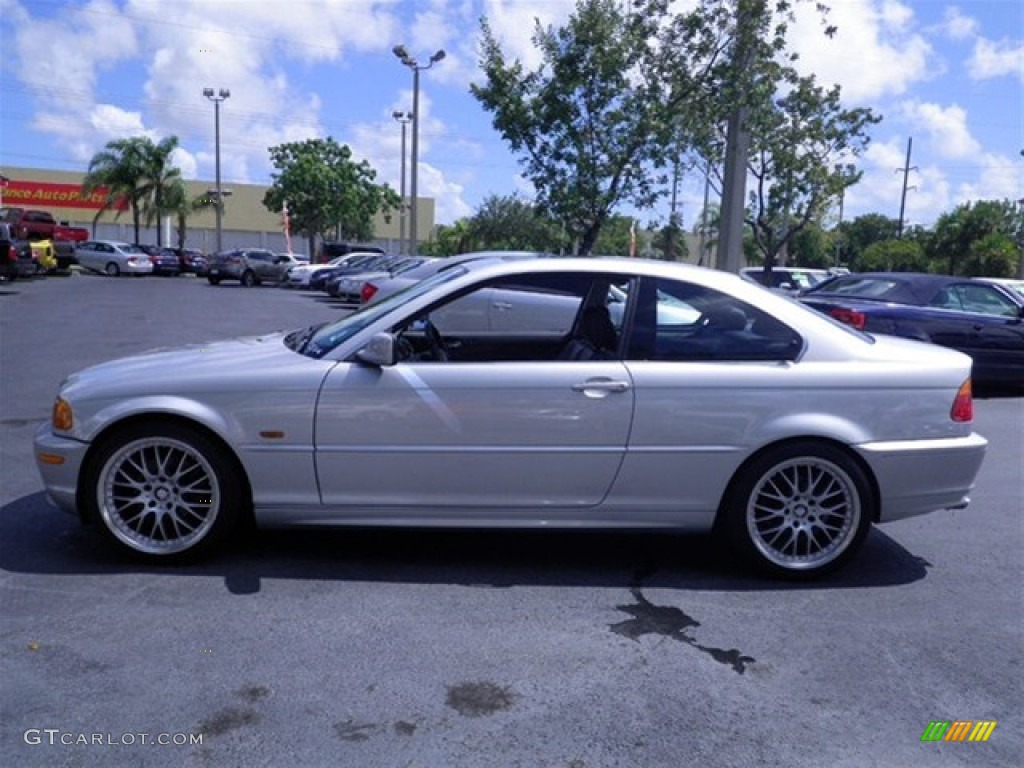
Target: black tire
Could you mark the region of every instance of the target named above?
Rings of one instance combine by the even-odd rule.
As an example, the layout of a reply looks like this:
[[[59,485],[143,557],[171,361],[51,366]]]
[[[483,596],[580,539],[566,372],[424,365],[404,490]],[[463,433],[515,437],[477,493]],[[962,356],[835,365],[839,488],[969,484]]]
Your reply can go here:
[[[107,276],[112,277],[118,277],[120,274],[120,269],[118,265],[113,262],[109,262],[105,267],[104,272]]]
[[[213,286],[219,285],[220,281],[220,277],[208,276],[208,281],[210,285],[215,285]]]
[[[242,273],[240,280],[241,285],[247,288],[254,287],[258,282],[254,273],[250,270],[247,270]]]
[[[730,543],[747,561],[760,570],[774,576],[792,579],[810,579],[819,577],[838,569],[852,557],[862,544],[870,527],[876,503],[871,482],[860,464],[838,447],[818,441],[801,441],[782,445],[755,458],[740,470],[729,489],[720,521]]]
[[[162,423],[137,423],[115,433],[99,443],[82,471],[81,497],[87,518],[98,524],[107,539],[123,551],[148,562],[172,563],[192,560],[221,546],[241,519],[246,497],[240,469],[216,442],[200,430],[184,425]]]

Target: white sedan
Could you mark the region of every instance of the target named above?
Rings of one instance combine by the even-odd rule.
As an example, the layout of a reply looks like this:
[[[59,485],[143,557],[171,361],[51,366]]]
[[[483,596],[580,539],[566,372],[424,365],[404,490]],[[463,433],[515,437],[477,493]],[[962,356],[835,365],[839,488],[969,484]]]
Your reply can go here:
[[[79,265],[88,270],[114,277],[124,274],[140,275],[153,273],[153,263],[141,246],[117,241],[87,241],[76,245],[75,254]]]
[[[379,253],[354,252],[336,257],[327,262],[318,264],[306,263],[291,267],[287,272],[282,284],[287,287],[296,288],[309,288],[310,280],[315,273],[322,270],[340,266],[344,266],[357,259],[369,256],[379,256]]]
[[[152,352],[73,373],[60,387],[50,420],[35,435],[35,457],[50,499],[95,525],[111,542],[144,559],[168,563],[227,544],[247,517],[265,526],[351,525],[546,528],[638,528],[716,532],[745,560],[774,576],[806,577],[822,575],[852,560],[871,525],[966,505],[988,443],[972,429],[971,359],[955,350],[905,339],[862,334],[789,299],[722,272],[638,259],[478,259],[448,269],[331,323],[288,332]]]

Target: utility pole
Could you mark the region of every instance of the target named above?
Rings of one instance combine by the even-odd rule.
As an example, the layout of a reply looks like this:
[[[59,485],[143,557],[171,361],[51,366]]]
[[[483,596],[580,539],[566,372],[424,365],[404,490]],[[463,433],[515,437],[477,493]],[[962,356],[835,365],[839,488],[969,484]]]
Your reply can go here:
[[[717,267],[724,271],[738,273],[741,265],[745,208],[747,164],[751,137],[747,123],[750,108],[745,104],[747,96],[745,82],[754,59],[757,40],[758,23],[766,13],[765,0],[741,0],[737,3],[736,36],[732,57],[733,110],[728,120],[719,239],[717,253]]]
[[[910,171],[918,171],[916,166],[911,167],[910,163],[912,143],[912,137],[908,137],[908,141],[905,165],[902,169],[897,169],[897,173],[903,172],[903,181],[900,208],[898,227],[897,239],[901,239],[903,230],[906,195],[908,190],[908,178]],[[909,189],[913,189],[915,187],[910,187]]]

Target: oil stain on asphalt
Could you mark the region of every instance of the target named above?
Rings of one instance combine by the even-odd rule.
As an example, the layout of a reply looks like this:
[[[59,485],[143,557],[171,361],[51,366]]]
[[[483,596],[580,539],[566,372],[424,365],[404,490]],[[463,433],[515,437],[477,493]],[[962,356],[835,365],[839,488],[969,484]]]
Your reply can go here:
[[[715,661],[729,666],[741,676],[746,670],[747,665],[757,661],[752,657],[744,655],[737,649],[723,649],[701,645],[687,631],[700,626],[700,622],[673,606],[659,606],[652,603],[645,597],[639,587],[635,586],[630,590],[637,603],[629,605],[618,605],[617,609],[628,614],[633,618],[610,625],[612,631],[637,642],[645,635],[651,634],[660,635],[685,643],[711,656]]]

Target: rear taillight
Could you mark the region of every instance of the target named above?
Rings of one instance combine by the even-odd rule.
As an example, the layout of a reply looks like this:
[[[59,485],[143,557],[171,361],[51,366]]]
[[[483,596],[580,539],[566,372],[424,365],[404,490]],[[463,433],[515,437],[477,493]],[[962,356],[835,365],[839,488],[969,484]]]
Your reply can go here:
[[[971,422],[973,419],[973,404],[971,378],[967,378],[961,386],[958,391],[951,408],[950,415],[951,419],[955,422]]]
[[[369,302],[378,290],[378,287],[369,282],[365,282],[360,292],[360,301],[364,304]]]
[[[830,310],[829,315],[835,319],[858,330],[864,330],[866,323],[866,315],[859,311],[838,307]]]
[[[14,262],[18,261],[18,251],[13,245],[9,246],[7,257],[8,261]]]

